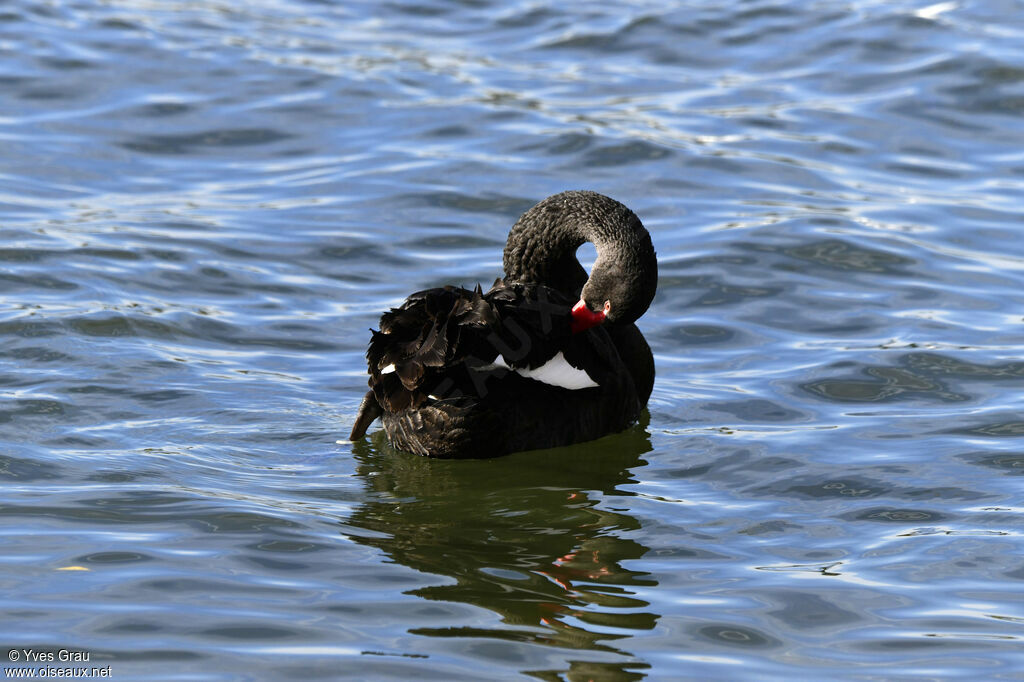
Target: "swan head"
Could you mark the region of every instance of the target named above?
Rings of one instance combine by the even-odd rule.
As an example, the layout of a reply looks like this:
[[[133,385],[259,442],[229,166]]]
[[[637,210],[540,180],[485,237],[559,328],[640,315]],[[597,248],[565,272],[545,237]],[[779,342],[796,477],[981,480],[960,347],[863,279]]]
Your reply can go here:
[[[580,301],[590,313],[603,315],[603,322],[610,324],[624,324],[634,322],[642,316],[654,298],[657,282],[657,258],[648,233],[634,216],[636,224],[609,239],[602,240],[596,244],[598,255],[590,274],[582,289]]]

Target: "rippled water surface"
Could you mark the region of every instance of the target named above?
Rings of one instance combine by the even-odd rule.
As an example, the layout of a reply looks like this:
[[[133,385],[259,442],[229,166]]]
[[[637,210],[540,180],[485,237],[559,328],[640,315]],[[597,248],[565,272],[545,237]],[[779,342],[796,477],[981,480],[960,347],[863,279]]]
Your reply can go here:
[[[409,679],[930,678],[1019,679],[1024,666],[1024,122],[1024,4],[1016,0],[856,2],[596,2],[398,1],[14,0],[0,5],[0,595],[2,649],[85,650],[116,679]],[[491,283],[510,224],[536,200],[571,187],[598,190],[629,204],[651,230],[660,258],[659,296],[640,324],[656,355],[659,379],[641,425],[594,443],[485,461],[431,461],[391,450],[379,432],[359,443],[344,442],[366,383],[362,352],[381,311],[428,285]]]

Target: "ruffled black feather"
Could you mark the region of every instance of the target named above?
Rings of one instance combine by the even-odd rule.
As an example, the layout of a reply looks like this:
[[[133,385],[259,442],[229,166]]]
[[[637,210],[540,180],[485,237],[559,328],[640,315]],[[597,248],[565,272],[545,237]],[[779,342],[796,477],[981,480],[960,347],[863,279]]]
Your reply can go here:
[[[486,294],[478,286],[473,290],[449,286],[414,293],[401,306],[383,314],[379,331],[373,331],[367,354],[371,377],[369,384],[381,407],[392,412],[418,407],[431,400],[454,396],[480,395],[480,371],[496,371],[501,368],[489,368],[500,354],[509,368],[537,367],[548,361],[558,352],[573,345],[570,322],[571,303],[556,291],[539,285],[508,284],[499,279]],[[583,358],[587,353],[569,352]]]

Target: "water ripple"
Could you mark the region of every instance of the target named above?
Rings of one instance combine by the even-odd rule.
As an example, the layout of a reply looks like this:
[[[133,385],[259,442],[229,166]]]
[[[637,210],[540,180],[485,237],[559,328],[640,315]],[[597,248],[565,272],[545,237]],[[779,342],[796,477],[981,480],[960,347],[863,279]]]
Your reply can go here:
[[[4,100],[0,104],[0,433],[5,582],[5,642],[34,649],[85,648],[122,678],[157,679],[167,663],[184,676],[306,678],[352,669],[367,677],[466,676],[621,679],[734,677],[741,664],[768,677],[1013,675],[1020,667],[1021,406],[1024,250],[1018,240],[1024,156],[1020,151],[1024,28],[1000,2],[873,1],[848,7],[792,3],[624,2],[559,8],[535,3],[105,2],[11,3],[0,10]],[[379,312],[428,285],[489,283],[501,273],[501,248],[513,220],[543,195],[585,186],[627,202],[651,229],[660,259],[659,295],[641,323],[659,365],[649,412],[638,426],[593,444],[482,462],[430,462],[392,451],[379,433],[363,443],[338,444],[366,387],[362,353]]]

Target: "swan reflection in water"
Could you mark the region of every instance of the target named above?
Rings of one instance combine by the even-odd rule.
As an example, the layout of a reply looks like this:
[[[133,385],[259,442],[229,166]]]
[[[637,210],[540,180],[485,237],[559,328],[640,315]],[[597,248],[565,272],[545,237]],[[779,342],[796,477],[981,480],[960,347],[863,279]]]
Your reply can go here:
[[[631,588],[657,585],[649,574],[624,568],[622,562],[641,558],[649,549],[631,538],[641,526],[636,518],[612,509],[609,497],[632,494],[617,488],[634,481],[630,470],[647,464],[640,456],[652,449],[644,422],[612,436],[572,447],[527,452],[490,460],[438,460],[403,453],[390,448],[383,433],[353,446],[358,473],[371,496],[348,519],[355,542],[379,548],[396,562],[416,570],[453,578],[455,583],[419,587],[406,593],[428,600],[464,603],[488,609],[501,616],[502,627],[414,627],[409,632],[425,636],[487,638],[609,653],[598,661],[575,661],[571,664],[632,675],[627,670],[647,667],[646,663],[619,659],[632,656],[622,642],[638,632],[651,630],[659,618]],[[357,528],[372,531],[360,537]]]

